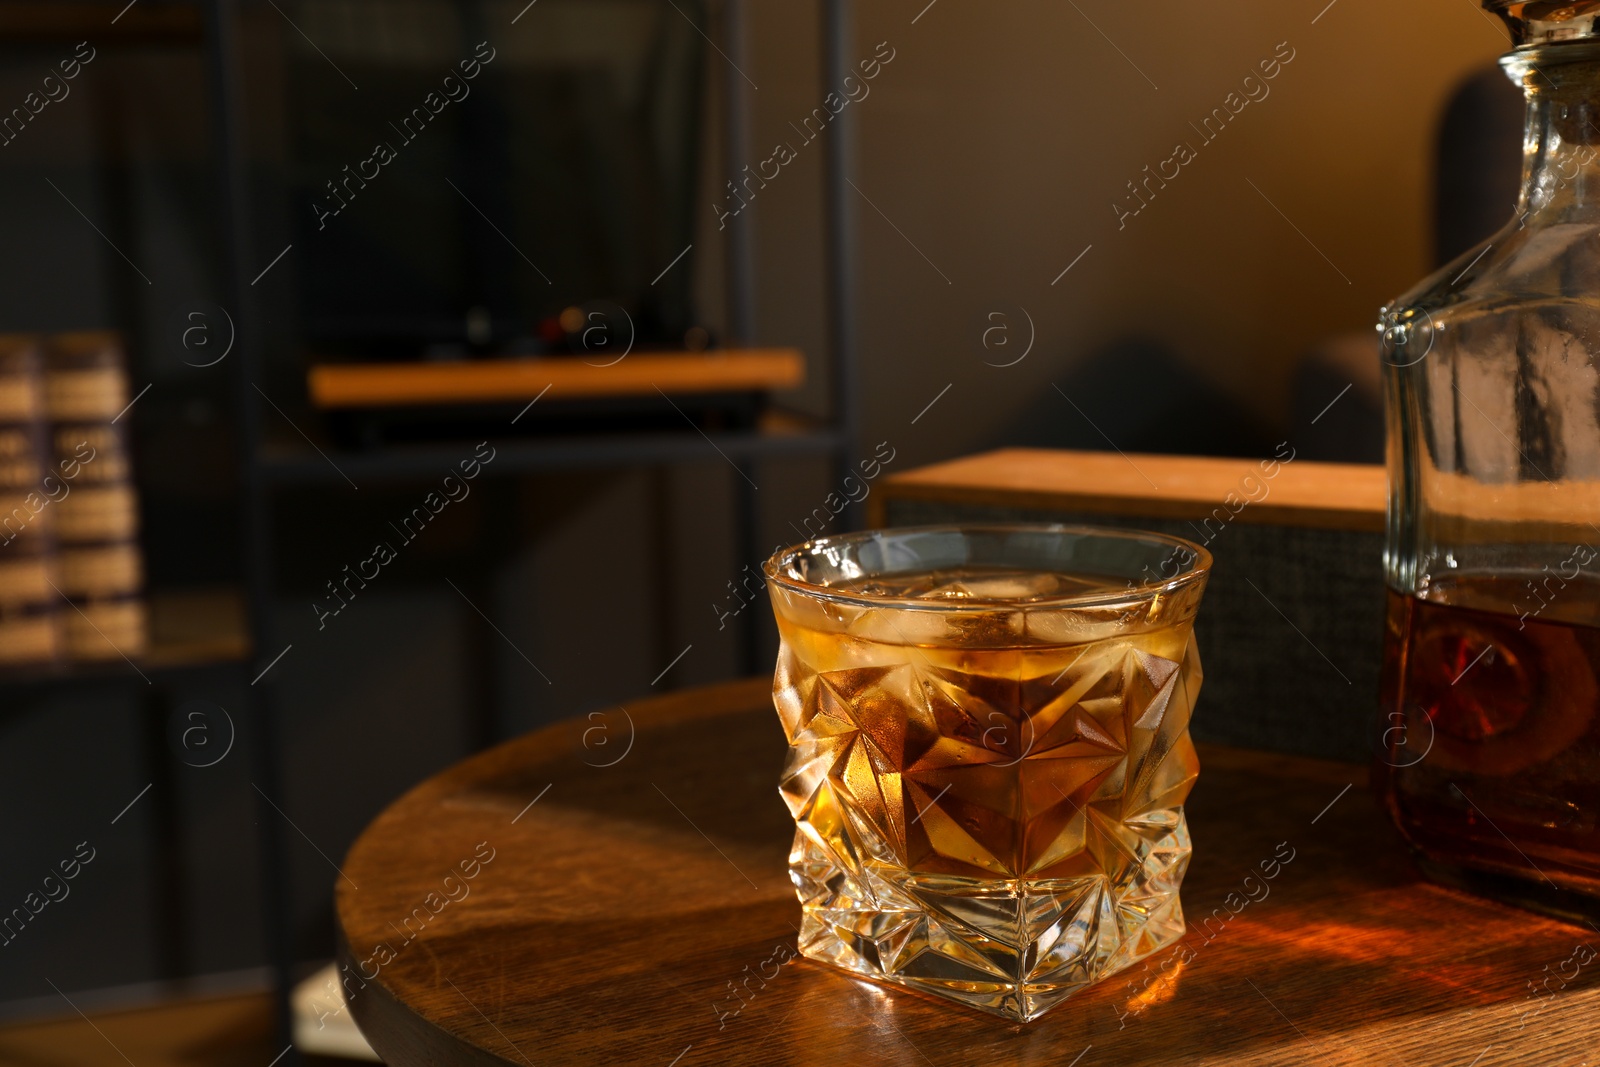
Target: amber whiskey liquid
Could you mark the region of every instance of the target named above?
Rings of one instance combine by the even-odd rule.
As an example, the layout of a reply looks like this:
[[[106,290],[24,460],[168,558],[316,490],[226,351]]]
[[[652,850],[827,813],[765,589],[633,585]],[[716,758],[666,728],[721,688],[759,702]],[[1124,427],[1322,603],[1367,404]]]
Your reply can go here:
[[[1600,610],[1600,584],[1582,576],[1554,583],[1542,574],[1538,582],[1509,577],[1457,577],[1431,583],[1424,597],[1389,592],[1378,775],[1392,816],[1430,876],[1565,917],[1600,917]]]
[[[775,600],[782,642],[774,698],[792,747],[781,789],[798,825],[790,869],[806,912],[800,949],[814,959],[1028,1020],[1072,993],[1175,942],[1185,930],[1177,890],[1191,851],[1182,806],[1199,770],[1187,728],[1202,676],[1190,629],[1200,587],[1135,607],[1028,611],[1029,604],[1107,585],[1093,576],[967,568],[842,584],[839,591],[959,606],[972,598],[1015,605],[977,613],[860,608],[838,612]]]

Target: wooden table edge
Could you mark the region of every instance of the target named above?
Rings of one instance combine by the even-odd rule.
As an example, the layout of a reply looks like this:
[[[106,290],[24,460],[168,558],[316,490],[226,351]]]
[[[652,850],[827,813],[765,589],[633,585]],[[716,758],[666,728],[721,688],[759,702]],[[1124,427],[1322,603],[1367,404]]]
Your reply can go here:
[[[359,1028],[376,1053],[384,1057],[382,1045],[392,1043],[397,1030],[453,1061],[499,1065],[508,1062],[462,1041],[423,1016],[381,984],[381,969],[368,981],[349,943],[344,908],[355,891],[342,876],[335,884],[336,962],[341,983],[360,975],[361,986],[348,1005]],[[563,719],[464,758],[406,790],[370,821],[344,855],[341,871],[358,865],[366,841],[414,805],[422,804],[476,778],[478,769],[511,760],[534,758],[538,752],[580,746],[583,731],[593,724],[583,715]],[[656,728],[748,708],[770,698],[771,676],[759,676],[657,695],[626,706],[636,726]]]
[[[336,960],[341,982],[358,987],[347,1003],[364,1036],[381,1057],[416,1057],[418,1045],[434,1057],[449,1057],[449,1062],[502,1066],[510,1061],[469,1043],[426,1018],[381,983],[382,967],[369,980],[349,942],[345,914],[354,891],[341,877],[335,891]],[[582,732],[592,724],[585,716],[573,716],[512,739],[468,757],[423,780],[390,803],[363,830],[344,857],[343,870],[360,867],[365,842],[393,821],[407,819],[414,807],[431,803],[480,777],[479,772],[500,763],[535,759],[539,754],[581,746]],[[667,693],[626,705],[637,729],[660,728],[687,721],[761,707],[769,698],[772,680],[766,675]],[[1309,778],[1334,784],[1367,781],[1368,765],[1204,743],[1197,743],[1203,778],[1207,766],[1241,767],[1282,777]],[[773,730],[781,729],[774,716]]]

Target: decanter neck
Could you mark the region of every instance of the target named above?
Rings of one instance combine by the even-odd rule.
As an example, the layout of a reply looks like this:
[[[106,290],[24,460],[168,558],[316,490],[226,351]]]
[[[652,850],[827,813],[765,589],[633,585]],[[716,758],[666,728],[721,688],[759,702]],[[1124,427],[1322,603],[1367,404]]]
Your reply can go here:
[[[1518,218],[1526,225],[1600,221],[1600,40],[1518,49],[1500,61],[1510,77],[1522,86],[1527,103],[1522,190],[1518,206]]]

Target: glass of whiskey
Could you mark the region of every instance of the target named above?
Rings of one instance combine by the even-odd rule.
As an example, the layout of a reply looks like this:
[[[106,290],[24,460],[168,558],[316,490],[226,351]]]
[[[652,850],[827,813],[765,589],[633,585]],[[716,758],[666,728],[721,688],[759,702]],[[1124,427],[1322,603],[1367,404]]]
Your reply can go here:
[[[1057,525],[904,528],[817,539],[779,552],[764,565],[781,639],[773,698],[790,746],[779,790],[797,822],[789,869],[803,908],[801,954],[855,975],[958,1001],[1014,1020],[1032,1020],[1070,995],[1175,943],[1185,931],[1178,890],[1192,850],[1182,807],[1199,771],[1188,726],[1202,676],[1192,629],[1212,558],[1201,546],[1159,534]]]

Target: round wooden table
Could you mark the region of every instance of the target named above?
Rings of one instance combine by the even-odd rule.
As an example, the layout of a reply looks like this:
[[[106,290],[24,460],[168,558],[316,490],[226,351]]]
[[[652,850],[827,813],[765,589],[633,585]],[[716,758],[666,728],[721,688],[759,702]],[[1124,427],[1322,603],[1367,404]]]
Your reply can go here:
[[[1588,964],[1574,946],[1600,943],[1596,931],[1547,920],[1421,882],[1368,792],[1363,767],[1201,746],[1202,774],[1188,806],[1196,854],[1182,892],[1191,932],[1180,947],[1092,988],[1026,1026],[855,979],[793,955],[800,912],[785,867],[793,826],[775,788],[785,744],[763,679],[672,694],[572,720],[494,748],[422,783],[381,814],[350,849],[337,890],[341,973],[355,1020],[387,1064],[624,1064],[638,1067],[1035,1064],[1057,1067],[1151,1064],[1575,1064],[1593,1062],[1600,959]]]

